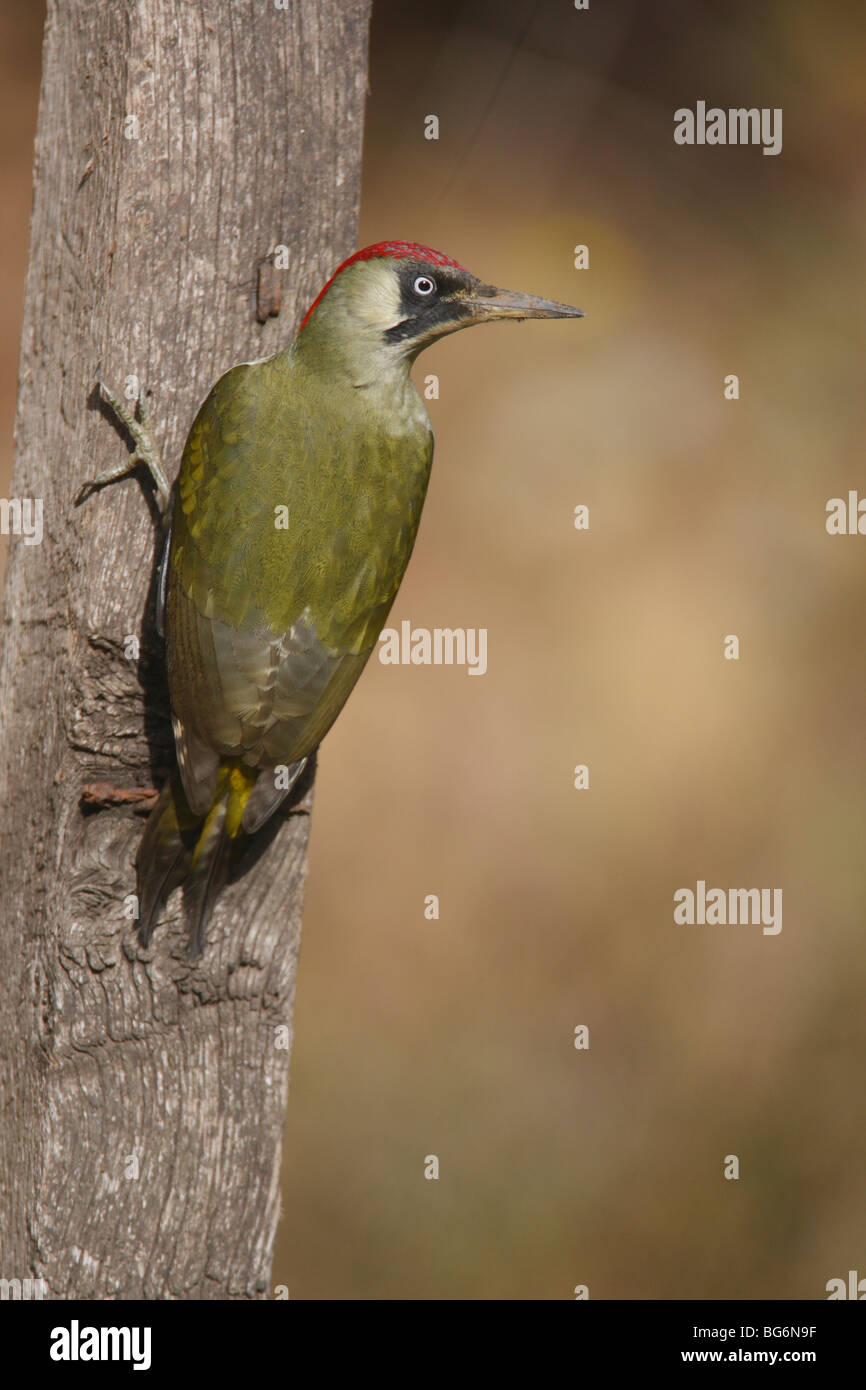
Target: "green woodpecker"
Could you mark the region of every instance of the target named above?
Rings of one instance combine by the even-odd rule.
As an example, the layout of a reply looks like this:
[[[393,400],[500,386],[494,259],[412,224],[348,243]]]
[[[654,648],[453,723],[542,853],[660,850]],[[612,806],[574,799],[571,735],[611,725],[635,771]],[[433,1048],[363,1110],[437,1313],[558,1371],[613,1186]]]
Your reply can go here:
[[[140,937],[147,944],[166,896],[182,882],[193,954],[200,953],[214,900],[229,875],[232,845],[257,831],[284,800],[346,701],[377,642],[412,553],[431,468],[433,436],[425,407],[409,376],[418,353],[447,333],[496,319],[578,318],[582,311],[560,303],[493,288],[438,251],[414,243],[388,242],[362,249],[343,263],[318,295],[289,346],[270,358],[235,366],[217,381],[194,420],[172,496],[146,424],[102,388],[134,438],[137,449],[123,464],[93,481],[100,485],[144,461],[152,472],[170,528],[159,575],[158,628],[164,633],[179,778],[168,782],[150,816],[137,857]]]

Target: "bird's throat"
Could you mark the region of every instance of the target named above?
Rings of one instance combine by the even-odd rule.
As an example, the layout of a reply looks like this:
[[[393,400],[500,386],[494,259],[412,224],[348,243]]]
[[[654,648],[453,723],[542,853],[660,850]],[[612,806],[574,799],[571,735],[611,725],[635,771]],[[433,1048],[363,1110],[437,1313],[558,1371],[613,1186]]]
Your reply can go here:
[[[431,426],[425,406],[410,377],[411,361],[403,351],[383,341],[378,333],[354,334],[342,339],[328,332],[314,318],[296,337],[287,350],[288,360],[293,370],[312,377],[323,387],[340,395],[349,391],[355,399],[358,411],[377,418],[388,435],[400,435],[431,432]]]

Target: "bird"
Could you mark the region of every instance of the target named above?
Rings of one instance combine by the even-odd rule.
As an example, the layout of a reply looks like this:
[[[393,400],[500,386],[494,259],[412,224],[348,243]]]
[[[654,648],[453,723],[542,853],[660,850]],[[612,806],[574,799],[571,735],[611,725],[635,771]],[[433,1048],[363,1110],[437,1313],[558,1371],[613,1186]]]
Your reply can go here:
[[[147,822],[136,858],[139,938],[147,947],[166,899],[182,883],[191,958],[204,950],[210,916],[239,848],[262,828],[288,795],[337,717],[376,645],[413,551],[431,469],[434,437],[427,411],[409,373],[420,352],[449,333],[496,320],[583,317],[575,307],[486,284],[449,256],[416,242],[386,241],[358,250],[339,265],[306,312],[293,339],[273,356],[233,366],[212,387],[189,430],[175,486],[170,488],[141,400],[133,411],[100,380],[101,393],[134,439],[135,451],[86,486],[98,488],[144,463],[152,475],[167,537],[158,570],[156,626],[164,638],[178,773],[164,784]]]

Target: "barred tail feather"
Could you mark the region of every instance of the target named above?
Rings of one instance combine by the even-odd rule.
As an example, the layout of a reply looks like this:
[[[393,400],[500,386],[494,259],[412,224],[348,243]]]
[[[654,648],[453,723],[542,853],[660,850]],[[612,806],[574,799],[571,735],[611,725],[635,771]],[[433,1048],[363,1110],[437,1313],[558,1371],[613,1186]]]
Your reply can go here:
[[[136,859],[139,906],[139,933],[143,946],[148,945],[161,909],[170,894],[187,876],[189,854],[180,826],[175,800],[176,789],[170,780],[163,788],[157,802],[148,819]]]
[[[189,871],[184,882],[184,912],[189,930],[191,955],[198,957],[204,948],[206,928],[217,897],[228,878],[230,841],[227,826],[228,794],[219,799],[219,790],[218,797],[204,821],[201,832],[191,857]]]
[[[160,911],[173,889],[182,883],[184,892],[184,913],[190,933],[190,954],[196,958],[203,950],[207,927],[216,899],[229,877],[232,845],[242,830],[243,812],[257,775],[234,761],[220,767],[213,804],[204,817],[194,815],[189,808],[180,783],[174,779],[165,786],[147,822],[137,858],[139,909],[139,932],[142,943],[148,945]]]

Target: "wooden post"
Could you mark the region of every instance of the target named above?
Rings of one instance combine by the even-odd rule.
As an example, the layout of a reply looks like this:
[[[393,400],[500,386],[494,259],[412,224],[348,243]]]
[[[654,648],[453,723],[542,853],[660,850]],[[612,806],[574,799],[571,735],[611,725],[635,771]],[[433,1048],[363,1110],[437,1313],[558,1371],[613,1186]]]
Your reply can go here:
[[[147,479],[128,478],[74,506],[78,488],[128,447],[93,394],[97,375],[130,395],[141,382],[166,463],[173,474],[195,409],[217,376],[234,363],[269,354],[283,344],[332,268],[355,245],[370,0],[48,1],[12,488],[33,534],[12,536],[0,640],[0,1278],[42,1278],[48,1297],[267,1297],[279,1198],[279,1159],[287,1093],[291,1019],[309,817],[283,816],[250,870],[224,892],[203,958],[191,966],[177,896],[147,952],[140,949],[125,901],[135,890],[133,859],[144,821],[130,805],[95,811],[82,806],[82,789],[95,781],[128,788],[159,783],[172,759],[161,646],[153,633],[152,587],[155,529]],[[260,268],[268,257],[268,313],[262,313]]]

